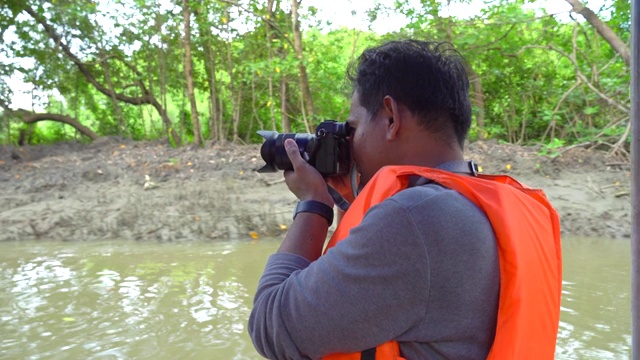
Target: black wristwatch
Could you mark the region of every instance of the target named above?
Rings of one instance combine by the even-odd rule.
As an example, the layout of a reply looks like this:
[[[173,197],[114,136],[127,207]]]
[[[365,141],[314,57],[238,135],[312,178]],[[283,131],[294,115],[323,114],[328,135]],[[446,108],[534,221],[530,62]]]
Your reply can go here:
[[[317,214],[325,218],[328,222],[330,227],[333,221],[334,213],[333,208],[321,202],[313,200],[306,200],[298,202],[294,212],[293,219],[295,219],[298,214],[303,212],[307,212]]]

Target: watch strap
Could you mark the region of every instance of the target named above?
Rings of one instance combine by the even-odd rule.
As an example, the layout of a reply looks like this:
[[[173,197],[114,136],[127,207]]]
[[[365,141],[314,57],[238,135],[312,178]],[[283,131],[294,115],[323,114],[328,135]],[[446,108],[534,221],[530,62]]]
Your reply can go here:
[[[321,202],[313,200],[304,200],[297,203],[294,213],[293,218],[294,220],[298,214],[304,212],[314,213],[323,217],[328,221],[330,226],[333,222],[334,213],[333,208]]]

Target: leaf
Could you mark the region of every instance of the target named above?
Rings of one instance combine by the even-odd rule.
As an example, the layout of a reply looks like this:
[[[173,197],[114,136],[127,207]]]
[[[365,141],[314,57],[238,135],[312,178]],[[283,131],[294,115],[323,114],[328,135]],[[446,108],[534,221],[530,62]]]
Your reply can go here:
[[[259,236],[257,232],[253,231],[252,231],[248,234],[252,237],[250,238],[257,239],[258,239]]]
[[[63,317],[62,320],[66,322],[72,322],[76,321],[76,319],[72,317]]]
[[[595,114],[599,111],[599,107],[597,106],[593,106],[595,107],[588,107],[583,110],[583,113],[586,115],[591,115]]]

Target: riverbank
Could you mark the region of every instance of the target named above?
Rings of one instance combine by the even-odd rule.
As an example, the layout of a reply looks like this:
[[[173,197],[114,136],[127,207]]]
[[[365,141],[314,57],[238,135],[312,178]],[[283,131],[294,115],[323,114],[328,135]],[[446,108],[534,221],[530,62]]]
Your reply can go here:
[[[280,173],[260,174],[255,171],[263,165],[258,145],[209,144],[203,149],[188,147],[174,149],[163,143],[122,141],[110,138],[102,138],[91,144],[63,143],[52,145],[18,147],[0,146],[0,241],[18,241],[33,240],[90,241],[102,239],[120,239],[166,241],[212,240],[234,238],[250,239],[276,235],[286,231],[296,199],[287,189]],[[563,236],[630,238],[630,162],[610,158],[604,153],[577,147],[564,151],[555,158],[540,156],[538,147],[525,147],[488,141],[471,143],[466,150],[467,157],[476,161],[485,173],[506,173],[532,187],[542,188],[560,214]]]

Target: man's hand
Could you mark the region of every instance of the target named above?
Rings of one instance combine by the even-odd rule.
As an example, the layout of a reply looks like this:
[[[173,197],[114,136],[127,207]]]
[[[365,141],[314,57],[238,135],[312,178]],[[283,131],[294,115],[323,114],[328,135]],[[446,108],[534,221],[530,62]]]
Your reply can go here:
[[[322,202],[333,208],[334,202],[326,187],[326,183],[323,177],[315,168],[310,165],[301,157],[299,149],[296,143],[293,139],[286,139],[284,145],[288,156],[293,166],[293,170],[288,170],[284,172],[285,181],[290,191],[301,200],[314,200]]]
[[[288,156],[293,166],[293,170],[288,170],[284,172],[285,181],[290,191],[301,200],[313,200],[322,202],[333,208],[334,202],[327,189],[327,185],[321,174],[301,157],[298,147],[293,139],[286,139],[284,145]],[[296,216],[280,247],[279,252],[285,252],[299,255],[311,261],[315,261],[320,255],[327,235],[328,227],[326,219],[316,214],[304,212]]]

